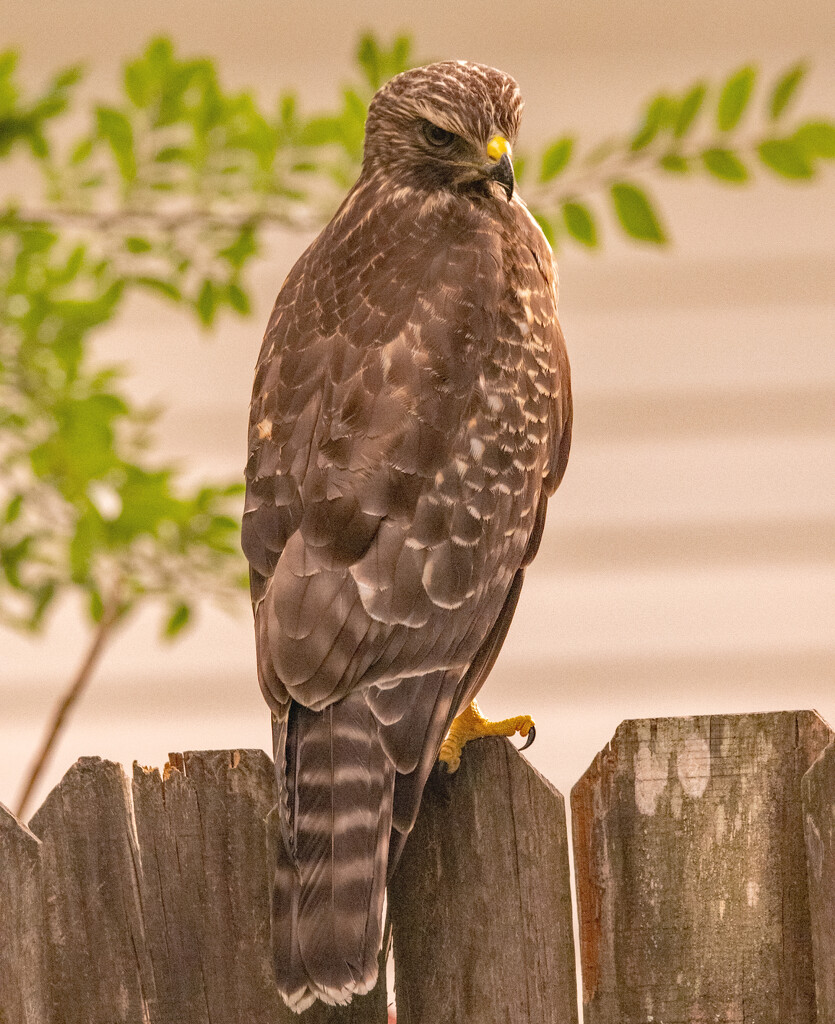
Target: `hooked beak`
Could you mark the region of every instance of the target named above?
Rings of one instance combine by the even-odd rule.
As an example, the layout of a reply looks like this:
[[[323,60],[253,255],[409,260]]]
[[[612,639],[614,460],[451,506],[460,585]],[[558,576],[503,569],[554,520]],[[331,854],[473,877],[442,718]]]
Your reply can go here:
[[[515,182],[513,167],[511,160],[512,152],[510,144],[507,139],[500,135],[495,135],[489,142],[487,146],[487,154],[490,159],[486,172],[488,178],[498,182],[505,191],[508,203],[512,199]]]

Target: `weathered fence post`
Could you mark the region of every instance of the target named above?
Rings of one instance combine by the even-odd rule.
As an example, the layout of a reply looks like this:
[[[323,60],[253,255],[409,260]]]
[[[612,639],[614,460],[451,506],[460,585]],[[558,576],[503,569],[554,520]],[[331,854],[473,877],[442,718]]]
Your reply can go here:
[[[46,1019],[46,1002],[42,961],[43,939],[43,921],[41,895],[40,842],[4,805],[0,804],[0,1023],[5,1024],[42,1024]]]
[[[264,752],[243,750],[173,754],[164,774],[135,766],[132,786],[119,765],[96,758],[81,758],[54,790],[31,821],[33,835],[0,813],[0,893],[19,914],[0,921],[0,968],[6,958],[15,958],[10,969],[0,972],[0,1023],[27,1024],[315,1024],[384,1024],[386,1017],[384,978],[379,993],[348,1008],[317,1007],[298,1017],[284,1006],[273,983],[269,942],[269,890],[266,818],[274,802],[272,764]],[[38,1012],[36,958],[33,952],[31,970],[24,961],[28,948],[37,942],[42,914],[45,920],[44,987],[48,1011]],[[22,1002],[14,987],[7,993],[7,976],[22,986],[29,1003]],[[17,946],[3,942],[6,927],[17,929]],[[41,870],[43,903],[36,874]]]
[[[814,1024],[816,1018],[809,909],[800,790],[803,775],[833,735],[814,712],[783,713],[625,721],[571,793],[580,924],[585,1024],[636,1024],[646,1022],[748,1021],[760,1024]]]
[[[835,742],[832,742],[804,777],[802,785],[807,858],[818,1017],[817,1024],[835,1024]]]
[[[578,1021],[566,826],[563,797],[524,760],[506,740],[490,739],[468,744],[458,772],[450,778],[432,777],[417,821],[388,892],[393,921],[398,1024],[571,1024]]]
[[[157,770],[146,771],[134,766],[133,798],[142,870],[140,883],[146,928],[146,941],[155,979],[156,999],[152,1020],[209,1024],[220,1022],[270,1022],[284,1019],[284,1010],[272,980],[268,956],[269,944],[268,890],[265,819],[274,801],[272,765],[263,750],[195,752],[170,756],[164,780]]]
[[[131,819],[130,794],[121,766],[92,757],[79,759],[50,794],[29,825],[41,841],[41,860],[46,929],[45,964],[48,976],[51,1019],[62,1024],[132,1024],[148,1020],[148,1002],[153,999],[153,983],[145,946],[138,874],[138,852]]]
[[[273,765],[263,750],[191,752],[171,755],[163,779],[158,771],[134,767],[133,797],[142,869],[142,894],[148,946],[153,965],[157,1000],[151,1020],[174,1024],[227,1024],[272,1022],[308,1024],[378,1024],[385,1021],[385,992],[382,988],[382,1015],[371,1016],[359,1001],[351,1008],[314,1007],[299,1017],[286,1009],[275,988],[270,962],[269,923],[269,859],[266,838],[267,820],[274,801]]]

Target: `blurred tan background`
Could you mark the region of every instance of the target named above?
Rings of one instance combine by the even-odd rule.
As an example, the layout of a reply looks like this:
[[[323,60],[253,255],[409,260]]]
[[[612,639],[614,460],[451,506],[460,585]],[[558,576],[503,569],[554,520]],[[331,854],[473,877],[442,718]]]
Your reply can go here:
[[[656,252],[620,242],[608,221],[603,251],[591,256],[569,247],[561,254],[561,316],[572,356],[576,410],[575,441],[567,478],[552,504],[543,548],[528,578],[513,628],[481,701],[492,716],[529,711],[539,722],[531,759],[565,794],[624,717],[815,707],[835,724],[835,168],[813,184],[787,186],[758,169],[756,186],[735,190],[703,180],[659,183],[654,189],[673,239],[673,248]],[[0,45],[22,48],[24,77],[34,84],[62,65],[81,59],[90,64],[86,94],[107,98],[125,58],[136,55],[153,33],[171,33],[183,54],[215,56],[228,86],[253,87],[266,99],[293,85],[309,108],[332,103],[360,31],[370,27],[385,38],[404,28],[414,31],[419,56],[475,58],[516,75],[527,98],[524,144],[576,130],[587,144],[632,127],[642,100],[661,87],[682,88],[701,75],[721,76],[751,59],[772,79],[799,56],[814,64],[801,101],[806,115],[835,112],[835,6],[828,0],[736,4],[711,0],[607,2],[395,5],[377,0],[341,5],[315,0],[260,0],[121,3],[101,0],[0,2]],[[159,614],[147,612],[114,643],[65,735],[34,805],[82,753],[161,765],[170,749],[269,745],[268,716],[256,686],[249,607],[242,596],[237,617],[206,610],[195,629],[173,646],[159,644]],[[308,238],[281,234],[255,274],[256,315],[247,322],[224,320],[211,338],[201,335],[185,318],[149,300],[133,302],[119,323],[98,337],[102,360],[127,363],[134,395],[169,406],[162,428],[165,450],[199,479],[242,472],[251,371],[274,294]],[[76,609],[67,605],[37,641],[0,631],[0,801],[12,803],[53,701],[81,657],[85,642]]]

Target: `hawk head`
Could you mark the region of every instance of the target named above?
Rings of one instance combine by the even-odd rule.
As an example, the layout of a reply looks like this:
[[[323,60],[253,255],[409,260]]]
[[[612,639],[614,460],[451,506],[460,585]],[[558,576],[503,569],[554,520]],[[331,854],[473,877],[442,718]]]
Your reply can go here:
[[[383,173],[394,187],[456,190],[487,190],[491,181],[497,181],[511,200],[514,184],[511,154],[518,132],[523,102],[515,79],[491,67],[463,61],[449,61],[414,69],[396,76],[379,90],[371,102],[366,127],[363,170],[365,174]]]

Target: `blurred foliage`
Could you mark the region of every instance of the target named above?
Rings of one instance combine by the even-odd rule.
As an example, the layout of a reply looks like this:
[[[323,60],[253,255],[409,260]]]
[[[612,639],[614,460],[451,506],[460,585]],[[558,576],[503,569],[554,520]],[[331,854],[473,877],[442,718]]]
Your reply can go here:
[[[752,181],[757,164],[768,173],[789,181],[808,181],[816,176],[821,162],[835,159],[835,124],[827,118],[795,122],[790,116],[809,68],[802,62],[790,67],[758,95],[759,71],[755,65],[745,65],[716,85],[701,80],[677,93],[661,92],[646,102],[634,132],[605,142],[583,152],[576,138],[569,134],[548,145],[539,157],[524,164],[539,168],[537,180],[523,183],[525,197],[553,246],[567,238],[593,250],[601,245],[603,212],[608,208],[619,228],[630,240],[663,245],[669,238],[663,219],[645,181],[655,175],[707,178],[721,184],[736,186]]]
[[[61,70],[34,100],[26,100],[17,82],[15,53],[0,54],[0,159],[24,156],[42,185],[37,206],[30,186],[24,203],[7,202],[0,215],[0,621],[36,629],[60,594],[74,588],[84,593],[92,622],[125,614],[145,597],[159,598],[166,607],[164,635],[174,635],[191,621],[192,602],[244,585],[244,565],[238,550],[239,483],[190,488],[175,467],[160,465],[153,446],[152,415],[127,399],[118,370],[93,364],[89,343],[96,330],[113,319],[132,290],[149,290],[210,326],[223,309],[246,316],[252,303],[244,272],[261,251],[270,226],[309,230],[323,225],[359,172],[366,110],[373,92],[392,75],[416,63],[406,36],[387,47],[366,35],[356,51],[356,76],[333,111],[309,116],[291,90],[266,107],[251,92],[226,90],[213,60],[180,58],[168,39],[157,39],[125,67],[121,90],[111,102],[70,113],[80,69]],[[661,245],[669,235],[646,182],[652,175],[705,177],[732,187],[751,181],[755,165],[786,180],[811,180],[821,161],[835,158],[835,127],[827,118],[797,123],[790,117],[808,69],[799,63],[762,91],[756,66],[746,65],[717,86],[700,81],[678,93],[661,92],[646,104],[634,131],[586,149],[572,133],[547,142],[538,154],[518,154],[515,162],[526,198],[554,246],[570,240],[592,250],[602,245],[605,215],[630,239]]]
[[[0,568],[0,615],[7,624],[37,628],[56,597],[71,586],[84,591],[91,619],[98,622],[109,604],[121,617],[143,596],[161,597],[169,608],[165,632],[171,635],[188,622],[188,607],[195,595],[218,594],[245,582],[238,549],[237,497],[243,489],[239,483],[193,489],[183,487],[174,468],[156,466],[149,449],[149,416],[133,408],[120,387],[120,374],[112,368],[92,368],[86,348],[89,333],[112,318],[127,287],[106,261],[42,225],[27,223],[10,213],[0,220]]]

